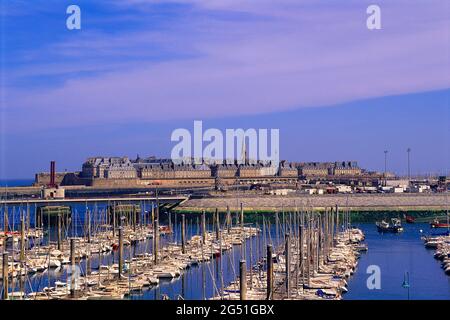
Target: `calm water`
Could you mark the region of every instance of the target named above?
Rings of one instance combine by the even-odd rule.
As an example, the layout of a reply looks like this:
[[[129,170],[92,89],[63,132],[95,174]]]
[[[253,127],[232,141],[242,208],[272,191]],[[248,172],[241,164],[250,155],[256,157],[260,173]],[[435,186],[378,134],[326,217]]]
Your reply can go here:
[[[409,271],[410,293],[410,299],[443,299],[450,300],[450,279],[441,268],[441,262],[433,258],[434,250],[426,250],[420,236],[420,229],[427,235],[431,232],[429,225],[422,223],[404,225],[405,232],[398,234],[379,234],[374,224],[363,224],[357,225],[366,233],[366,242],[369,247],[369,251],[361,257],[357,270],[349,282],[349,291],[343,298],[348,299],[408,299],[408,290],[402,287],[405,272]],[[378,265],[381,270],[381,290],[369,290],[366,285],[367,277],[366,270],[369,265]]]

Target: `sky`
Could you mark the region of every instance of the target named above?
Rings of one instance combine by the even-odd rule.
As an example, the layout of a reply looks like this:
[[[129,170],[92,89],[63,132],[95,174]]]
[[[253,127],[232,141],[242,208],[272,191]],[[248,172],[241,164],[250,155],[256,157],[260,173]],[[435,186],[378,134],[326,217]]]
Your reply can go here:
[[[30,178],[37,172],[48,170],[49,160],[57,160],[57,170],[80,170],[82,162],[88,157],[98,155],[169,156],[174,143],[170,141],[171,132],[177,128],[193,129],[193,120],[202,120],[204,128],[280,128],[280,158],[296,161],[328,161],[355,160],[369,170],[384,170],[384,150],[388,150],[388,169],[403,175],[406,171],[406,148],[411,147],[411,169],[413,173],[444,173],[449,171],[450,155],[450,2],[443,0],[394,0],[384,1],[346,0],[125,0],[119,1],[55,0],[1,1],[0,156],[0,179]],[[381,9],[382,30],[370,30],[366,27],[367,7],[375,2]],[[73,3],[81,8],[81,30],[68,30],[66,8]]]

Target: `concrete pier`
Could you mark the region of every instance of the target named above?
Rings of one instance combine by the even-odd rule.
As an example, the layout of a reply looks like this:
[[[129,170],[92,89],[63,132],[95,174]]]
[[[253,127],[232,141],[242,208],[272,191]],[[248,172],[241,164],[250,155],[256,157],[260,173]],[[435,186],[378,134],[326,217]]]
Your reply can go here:
[[[239,201],[247,211],[270,211],[274,212],[283,206],[287,210],[295,210],[296,208],[307,207],[316,210],[325,210],[326,208],[338,206],[340,208],[344,208],[350,211],[438,211],[447,210],[449,203],[445,193],[419,193],[413,194],[404,193],[400,194],[341,194],[319,195],[294,195],[282,196],[260,195],[239,195]],[[227,196],[196,199],[190,199],[181,204],[176,210],[179,211],[201,211],[205,209],[218,208],[221,212],[226,212],[228,208],[235,211],[240,210],[240,205],[236,206],[237,198],[231,195]]]

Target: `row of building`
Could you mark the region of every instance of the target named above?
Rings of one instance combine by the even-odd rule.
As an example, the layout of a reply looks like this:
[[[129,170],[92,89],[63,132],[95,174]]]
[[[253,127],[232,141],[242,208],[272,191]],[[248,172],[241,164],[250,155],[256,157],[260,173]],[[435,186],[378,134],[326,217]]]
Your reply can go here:
[[[104,187],[122,186],[166,185],[171,186],[199,185],[203,186],[216,184],[220,182],[226,185],[237,184],[276,183],[283,183],[292,184],[302,180],[316,181],[339,180],[339,183],[346,183],[351,180],[356,181],[377,178],[381,175],[360,168],[356,161],[330,162],[293,162],[281,161],[278,166],[274,166],[270,162],[252,161],[245,160],[240,164],[234,161],[225,161],[221,164],[204,162],[200,164],[175,163],[170,159],[163,159],[154,157],[142,158],[138,157],[134,160],[127,157],[95,157],[89,158],[83,163],[81,172],[63,173],[56,173],[56,183],[60,185],[83,185]],[[35,185],[49,185],[49,173],[37,173],[35,181]]]
[[[230,163],[225,162],[221,164],[176,164],[169,159],[157,159],[153,157],[143,159],[138,157],[136,160],[132,160],[127,157],[94,157],[87,160],[82,166],[81,177],[91,179],[132,179],[136,178],[145,179],[174,179],[218,177],[223,178],[239,177],[246,178],[275,176],[286,177],[323,177],[336,175],[339,176],[356,176],[360,175],[364,172],[355,161],[334,162],[318,163],[320,162],[297,163],[282,161],[278,167],[272,166],[270,163],[258,162],[238,164],[236,162]]]

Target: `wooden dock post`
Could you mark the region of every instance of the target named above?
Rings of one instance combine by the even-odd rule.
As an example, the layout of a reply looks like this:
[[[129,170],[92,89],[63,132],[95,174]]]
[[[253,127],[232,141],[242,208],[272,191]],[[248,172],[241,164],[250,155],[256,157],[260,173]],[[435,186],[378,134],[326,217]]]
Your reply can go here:
[[[2,273],[3,279],[2,277],[3,290],[2,299],[4,300],[8,300],[8,286],[9,288],[8,281],[9,274],[8,265],[8,254],[5,250],[2,255],[3,260],[2,263]]]
[[[75,240],[76,239],[72,238],[70,240],[70,254],[71,268],[70,287],[70,295],[72,298],[75,297]]]
[[[201,220],[202,226],[202,242],[205,243],[206,239],[206,215],[205,210],[203,210],[201,219],[203,220]]]
[[[220,219],[218,210],[216,207],[215,213],[215,217],[216,227],[215,225],[216,233],[216,240],[219,240],[220,233],[219,235],[220,227]]]
[[[34,225],[35,229],[41,228],[40,227],[40,211],[38,214],[37,209],[37,205],[35,205],[34,210]]]
[[[120,226],[118,232],[119,230],[119,238],[118,259],[119,275],[119,279],[121,278],[123,271],[123,228],[124,227]]]
[[[285,285],[287,297],[289,300],[290,296],[290,237],[289,233],[286,233],[285,236],[285,264],[286,262],[285,269],[286,274],[285,277]]]
[[[154,213],[154,208],[153,203],[152,201],[151,216],[151,220],[152,226],[153,226],[155,218]]]
[[[185,221],[185,216],[186,215],[182,214],[182,222],[181,231],[182,249],[182,253],[185,254],[186,252],[186,239],[185,234],[186,230]]]
[[[57,249],[60,250],[61,250],[61,215],[62,214],[58,213],[57,218]]]
[[[267,266],[267,294],[266,299],[269,300],[273,299],[273,282],[274,284],[273,277],[273,262],[272,257],[273,253],[273,249],[272,245],[267,245],[267,256],[266,260]]]
[[[240,268],[240,300],[246,300],[247,298],[247,288],[246,269],[246,262],[245,260],[241,260],[239,264]]]

